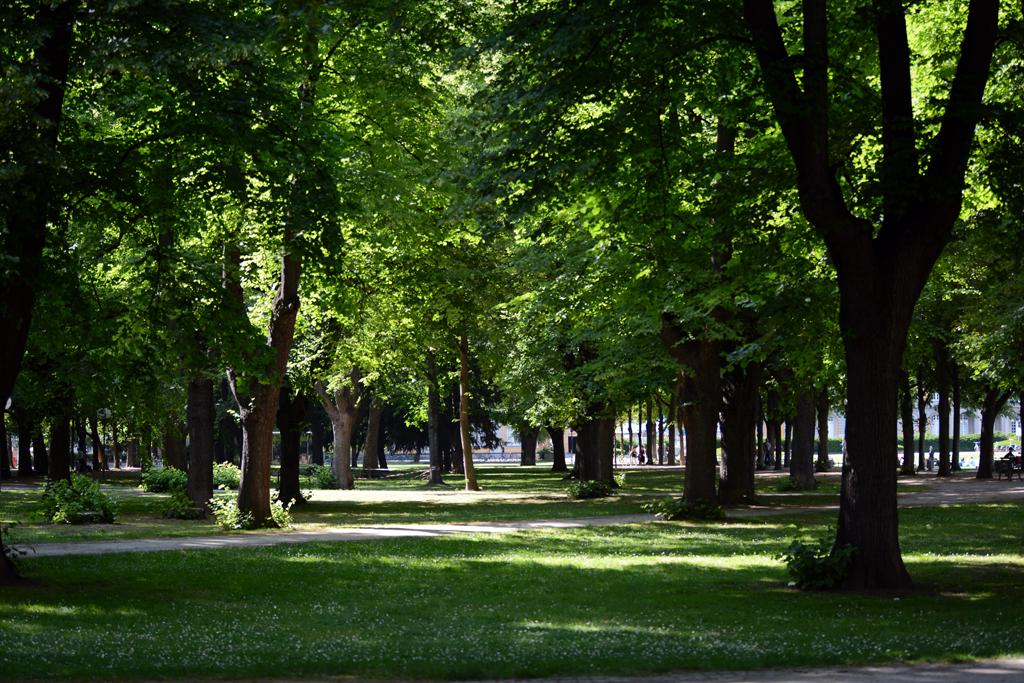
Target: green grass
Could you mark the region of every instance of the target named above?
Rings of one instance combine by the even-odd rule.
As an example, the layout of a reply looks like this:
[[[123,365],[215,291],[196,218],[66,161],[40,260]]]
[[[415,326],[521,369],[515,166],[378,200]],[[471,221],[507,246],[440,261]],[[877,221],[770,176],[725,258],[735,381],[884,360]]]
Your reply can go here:
[[[996,503],[901,510],[902,546],[916,589],[859,594],[799,593],[787,588],[787,575],[775,556],[795,535],[812,538],[825,533],[835,514],[817,513],[720,524],[660,523],[624,526],[243,549],[26,559],[22,567],[38,586],[5,590],[0,608],[0,679],[67,678],[253,677],[337,675],[441,679],[630,674],[695,669],[721,669],[952,660],[1023,654],[1021,604],[1024,594],[1024,505]]]

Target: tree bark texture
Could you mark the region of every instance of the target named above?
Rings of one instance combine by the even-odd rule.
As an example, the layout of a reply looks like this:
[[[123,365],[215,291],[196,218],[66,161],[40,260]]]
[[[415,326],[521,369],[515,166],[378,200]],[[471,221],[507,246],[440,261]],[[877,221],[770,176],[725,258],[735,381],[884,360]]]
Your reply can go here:
[[[565,458],[564,429],[548,424],[546,428],[552,440],[552,472],[567,472],[568,470]]]
[[[289,502],[304,503],[299,480],[300,472],[301,438],[306,424],[305,420],[309,410],[310,398],[303,394],[293,395],[291,388],[282,388],[279,397],[279,408],[277,414],[277,424],[281,442],[281,452],[279,470],[279,490],[278,500],[285,504]]]
[[[358,366],[353,366],[345,383],[335,390],[333,395],[329,394],[322,380],[316,380],[315,389],[332,424],[334,447],[332,471],[339,484],[340,488],[348,490],[354,488],[354,477],[352,473],[351,462],[352,439],[358,415],[358,402],[363,386],[361,382],[361,372]]]
[[[721,381],[723,397],[720,418],[720,425],[722,438],[721,475],[719,487],[719,503],[724,504],[736,504],[752,500],[755,494],[754,481],[754,471],[756,458],[754,437],[757,412],[757,397],[761,374],[761,364],[755,362],[723,373]]]
[[[718,503],[716,488],[717,460],[717,429],[722,399],[720,368],[720,341],[715,339],[696,339],[684,340],[682,333],[666,320],[659,335],[666,348],[682,367],[678,389],[680,410],[686,434],[686,452],[684,490],[684,498],[691,508],[701,504],[714,506]]]
[[[49,459],[45,439],[42,431],[42,425],[39,425],[39,430],[33,434],[32,442],[33,446],[34,473],[39,476],[44,476],[48,475],[49,467]]]
[[[47,477],[53,481],[64,480],[70,480],[72,443],[71,434],[71,417],[74,407],[73,397],[67,396],[57,408],[56,414],[51,416],[51,431],[49,459]]]
[[[986,385],[984,389],[980,420],[981,421],[979,463],[976,476],[977,479],[991,479],[993,475],[994,453],[994,421],[1010,396],[1010,392],[1005,392],[993,385]]]
[[[913,396],[911,390],[909,371],[901,368],[899,377],[900,391],[900,410],[902,426],[902,433],[904,452],[904,457],[901,471],[903,475],[914,475],[916,471],[914,464],[915,443],[913,409]]]
[[[536,458],[537,444],[540,431],[540,425],[536,426],[522,425],[518,431],[521,447],[521,466],[532,466],[536,465]]]
[[[950,390],[949,375],[949,351],[945,340],[938,339],[935,343],[936,379],[936,389],[938,396],[939,443],[939,465],[937,476],[942,477],[947,477],[951,476],[949,433],[950,406],[949,397]]]
[[[209,503],[213,496],[213,483],[214,439],[216,416],[212,378],[199,375],[188,384],[187,418],[189,437],[189,449],[186,491],[187,498],[197,507],[203,510],[202,517],[207,517],[211,511]]]
[[[925,385],[923,375],[923,370],[919,369],[918,374],[917,396],[918,418],[918,439],[919,443],[918,456],[918,470],[922,471],[926,469],[925,442],[927,434],[928,421],[926,410],[930,397],[930,393],[925,390]]]
[[[464,333],[458,340],[458,346],[460,361],[459,402],[459,420],[465,479],[465,488],[469,491],[479,491],[472,456],[472,445],[469,415],[469,372],[468,339]]]
[[[363,466],[363,472],[368,477],[375,477],[379,468],[378,458],[381,420],[385,406],[380,397],[376,394],[371,397],[366,440],[364,445]]]
[[[816,490],[817,486],[814,474],[814,452],[815,406],[813,392],[809,390],[797,395],[790,466],[790,476],[796,479],[801,489],[808,491]]]
[[[817,469],[821,471],[828,471],[831,466],[829,456],[829,442],[828,429],[830,408],[828,390],[827,388],[822,388],[818,394],[817,412],[818,448]]]
[[[173,467],[182,471],[187,471],[188,466],[185,439],[187,431],[187,425],[181,422],[167,425],[164,430],[162,444],[164,467]],[[106,462],[106,456],[101,441],[95,441],[100,444],[99,457],[101,464]]]
[[[441,477],[442,457],[440,443],[440,403],[437,382],[437,375],[436,362],[433,353],[429,352],[426,354],[427,364],[428,398],[428,440],[430,473],[428,483],[430,485],[445,485]]]
[[[879,227],[850,213],[830,155],[828,18],[825,0],[806,0],[803,5],[803,50],[799,82],[780,29],[773,0],[744,0],[744,16],[751,32],[766,90],[797,169],[797,184],[803,213],[823,238],[837,272],[840,296],[840,325],[846,354],[848,383],[847,463],[844,471],[836,545],[851,544],[857,549],[844,588],[902,587],[911,584],[899,551],[894,460],[897,381],[911,317],[918,297],[960,214],[965,176],[996,38],[999,12],[999,0],[971,0],[957,67],[937,134],[927,141],[927,150],[919,151],[913,106],[911,62],[903,3],[876,2],[882,129],[882,221]]]

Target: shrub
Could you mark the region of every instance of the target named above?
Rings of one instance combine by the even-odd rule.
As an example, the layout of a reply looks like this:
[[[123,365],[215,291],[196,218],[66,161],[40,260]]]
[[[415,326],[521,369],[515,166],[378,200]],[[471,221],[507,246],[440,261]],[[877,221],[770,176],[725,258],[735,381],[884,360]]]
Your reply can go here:
[[[71,472],[70,480],[46,481],[41,498],[45,519],[55,523],[70,523],[75,524],[83,522],[83,512],[97,512],[103,522],[114,523],[119,517],[117,501],[101,491],[98,483],[83,475]]]
[[[201,519],[204,515],[204,510],[194,502],[188,498],[184,490],[173,489],[171,493],[169,502],[163,514],[166,518],[189,519]]]
[[[777,484],[776,491],[779,492],[803,492],[805,491],[796,477],[791,476]]]
[[[310,470],[310,477],[309,475],[310,486],[315,489],[335,489],[339,488],[339,484],[330,467],[319,465],[313,465]]]
[[[172,467],[162,467],[164,468],[151,470],[143,474],[141,487],[146,490],[152,492],[165,492],[177,490],[184,491],[186,487],[187,479],[187,473]]]
[[[835,549],[832,542],[827,535],[815,543],[806,543],[795,538],[790,546],[777,557],[786,564],[792,580],[788,584],[801,590],[821,588],[830,588],[848,575],[850,560],[855,550],[854,546],[847,544]]]
[[[573,480],[568,487],[568,494],[570,498],[577,499],[584,499],[604,497],[612,495],[613,491],[610,485],[604,482],[590,480],[586,481]]]
[[[240,483],[241,473],[239,467],[230,462],[214,463],[213,470],[213,487],[219,489],[237,489]]]
[[[696,500],[693,506],[688,505],[685,498],[664,498],[642,505],[644,510],[656,514],[659,518],[671,521],[690,519],[716,520],[725,518],[724,510],[719,506],[710,504],[701,499]]]
[[[237,506],[237,500],[233,498],[211,498],[209,504],[219,525],[226,530],[239,530],[256,528],[251,513],[242,513]],[[292,502],[285,504],[278,499],[275,493],[271,500],[271,518],[278,527],[287,528],[292,525],[292,519],[290,513]]]

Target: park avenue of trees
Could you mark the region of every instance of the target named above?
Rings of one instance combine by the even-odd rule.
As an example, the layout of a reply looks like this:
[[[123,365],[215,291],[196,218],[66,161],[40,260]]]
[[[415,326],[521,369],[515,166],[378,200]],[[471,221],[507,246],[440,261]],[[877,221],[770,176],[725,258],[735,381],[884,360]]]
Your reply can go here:
[[[333,431],[333,468],[342,487],[352,487],[351,452],[358,442],[372,463],[385,441],[426,451],[433,467],[453,467],[474,490],[473,439],[492,419],[521,427],[525,439],[571,427],[579,434],[578,478],[610,481],[615,421],[646,400],[686,430],[685,497],[691,507],[740,502],[753,495],[753,471],[765,464],[755,436],[762,420],[778,445],[783,422],[793,427],[792,473],[813,488],[816,417],[839,405],[847,417],[847,443],[836,543],[856,546],[847,589],[909,585],[899,546],[896,500],[899,438],[914,453],[913,407],[921,396],[938,395],[941,477],[957,468],[955,416],[968,406],[982,410],[982,477],[992,477],[992,420],[1024,387],[1023,233],[1024,41],[1022,3],[721,0],[717,2],[536,0],[454,3],[441,0],[145,0],[129,3],[24,0],[0,8],[0,179],[0,401],[11,399],[7,423],[36,454],[19,460],[21,472],[68,478],[75,444],[110,429],[136,459],[158,443],[167,462],[185,468],[184,435],[189,433],[189,496],[201,506],[211,497],[213,461],[235,458],[243,470],[237,505],[261,524],[270,524],[272,429],[296,435],[310,420]]]

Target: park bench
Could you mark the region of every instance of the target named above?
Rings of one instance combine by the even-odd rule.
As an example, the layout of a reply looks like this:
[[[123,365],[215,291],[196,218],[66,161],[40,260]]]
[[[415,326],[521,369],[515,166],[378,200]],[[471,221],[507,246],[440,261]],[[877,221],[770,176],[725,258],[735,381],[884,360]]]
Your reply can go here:
[[[1005,473],[1008,481],[1011,481],[1014,474],[1018,475],[1018,480],[1023,480],[1022,471],[1024,468],[1019,460],[1012,458],[1004,458],[994,462],[994,468],[997,474],[997,479],[1001,479]]]

